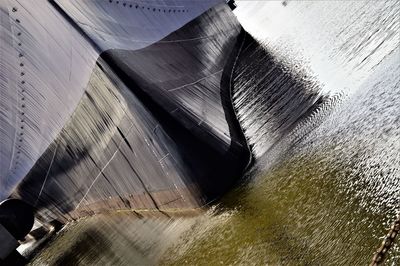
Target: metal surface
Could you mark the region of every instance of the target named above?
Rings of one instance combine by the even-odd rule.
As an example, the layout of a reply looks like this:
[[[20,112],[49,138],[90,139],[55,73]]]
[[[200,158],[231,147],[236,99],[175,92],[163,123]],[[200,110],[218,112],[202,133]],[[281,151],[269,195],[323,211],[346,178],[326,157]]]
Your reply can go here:
[[[141,0],[127,0],[121,1],[111,0],[55,0],[54,2],[62,8],[65,12],[87,35],[99,48],[102,51],[114,49],[137,50],[148,46],[162,39],[172,32],[180,28],[212,7],[223,2],[223,0],[197,0],[193,1],[177,0],[170,0],[166,1],[162,0],[145,1]]]
[[[161,212],[197,208],[217,198],[237,181],[247,164],[250,156],[245,140],[238,126],[231,102],[229,82],[232,64],[228,64],[228,59],[236,43],[241,27],[227,5],[219,1],[188,2],[179,1],[142,2],[96,1],[40,1],[35,5],[30,1],[15,2],[15,12],[12,8],[14,2],[10,1],[3,5],[9,9],[3,16],[5,21],[10,13],[21,31],[36,37],[22,46],[25,52],[21,58],[32,57],[32,61],[19,59],[24,72],[17,73],[20,90],[15,105],[7,108],[16,112],[15,117],[0,125],[10,129],[1,131],[10,142],[3,142],[2,157],[14,160],[15,167],[6,172],[6,160],[2,160],[2,197],[6,197],[15,186],[13,196],[33,203],[44,220],[59,219],[72,219],[112,209],[153,209]],[[12,83],[3,86],[15,94]],[[42,36],[37,33],[39,25],[43,31]],[[48,10],[50,17],[39,13]],[[12,96],[6,94],[4,104]],[[4,69],[4,77],[11,72]],[[47,30],[45,23],[53,24]],[[33,93],[39,95],[31,100]],[[18,134],[14,142],[12,135]],[[39,106],[47,107],[38,111]]]
[[[0,3],[0,52],[1,56],[0,81],[0,107],[0,198],[4,199],[26,174],[60,131],[80,100],[85,88],[97,58],[97,54],[90,44],[70,25],[52,7],[47,1],[11,1],[7,0]]]

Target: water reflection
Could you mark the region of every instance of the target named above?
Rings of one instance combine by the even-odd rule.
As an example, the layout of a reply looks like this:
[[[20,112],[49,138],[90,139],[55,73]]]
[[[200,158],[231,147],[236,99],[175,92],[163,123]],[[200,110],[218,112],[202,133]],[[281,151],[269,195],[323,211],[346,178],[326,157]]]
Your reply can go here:
[[[33,259],[31,265],[152,265],[156,264],[160,257],[171,244],[176,242],[180,234],[190,228],[194,222],[194,218],[178,219],[173,220],[157,216],[145,218],[129,211],[109,214],[104,214],[83,219],[73,224],[68,225],[65,230],[61,231],[37,257]]]
[[[379,213],[370,212],[368,208],[360,206],[361,200],[348,192],[341,179],[348,175],[349,168],[344,168],[334,162],[319,157],[311,158],[300,157],[289,162],[282,163],[269,173],[260,175],[252,183],[233,192],[225,198],[219,207],[219,214],[210,217],[210,222],[198,223],[196,229],[187,233],[178,244],[167,253],[164,263],[168,265],[178,265],[186,263],[193,265],[203,265],[206,261],[213,265],[221,264],[226,265],[241,265],[245,264],[260,265],[364,265],[370,262],[372,254],[379,243],[379,237],[385,235],[390,219],[396,215],[386,209]],[[391,255],[391,261],[398,261],[400,254],[397,246]],[[186,252],[181,254],[182,245]],[[354,175],[354,179],[363,177]]]
[[[219,207],[218,214],[211,216],[209,223],[198,223],[197,228],[184,235],[181,241],[164,256],[164,264],[171,265],[186,263],[200,266],[209,261],[212,265],[220,264],[325,265],[365,265],[371,262],[372,256],[400,209],[400,157],[398,152],[400,140],[400,122],[399,118],[400,94],[400,50],[390,54],[360,87],[359,91],[349,98],[321,125],[300,142],[287,144],[290,134],[274,147],[277,154],[275,164],[271,166],[271,153],[267,153],[258,159],[259,171],[255,171],[251,183],[240,188],[225,197]],[[387,265],[396,265],[400,263],[399,239],[389,252]],[[182,254],[178,251],[183,247],[186,252]]]
[[[348,183],[357,184],[357,180],[363,180],[367,177],[357,169],[358,158],[342,160],[318,152],[311,154],[299,155],[292,159],[278,164],[266,174],[255,169],[253,173],[254,179],[249,183],[238,188],[227,195],[219,205],[200,217],[170,220],[165,218],[140,218],[131,213],[121,213],[99,216],[80,221],[63,232],[40,256],[32,265],[122,265],[266,265],[365,265],[369,263],[381,237],[385,235],[386,231],[395,215],[395,211],[388,206],[372,212],[367,202],[373,202],[376,196],[372,194],[362,195],[366,187],[361,184],[349,188]],[[400,263],[400,252],[398,239],[397,244],[392,248],[388,257],[389,265]]]

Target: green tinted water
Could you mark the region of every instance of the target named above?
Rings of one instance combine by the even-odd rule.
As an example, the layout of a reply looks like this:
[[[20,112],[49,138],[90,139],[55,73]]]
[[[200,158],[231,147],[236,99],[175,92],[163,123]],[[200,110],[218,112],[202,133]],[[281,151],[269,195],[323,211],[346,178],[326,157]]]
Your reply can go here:
[[[363,191],[362,184],[356,181],[365,178],[348,162],[330,161],[326,158],[317,156],[307,157],[302,156],[280,164],[266,174],[256,173],[251,182],[241,186],[224,197],[220,203],[205,214],[198,217],[169,220],[165,218],[139,218],[133,214],[121,213],[92,217],[71,225],[57,236],[55,240],[33,261],[31,265],[220,265],[367,265],[371,259],[395,214],[388,210],[372,211],[368,195],[353,193],[357,191]],[[400,250],[398,241],[388,256],[388,265],[397,265],[400,261]]]
[[[234,191],[224,198],[217,211],[207,222],[199,223],[191,230],[184,234],[180,241],[165,254],[162,265],[329,265],[366,265],[371,261],[372,255],[379,244],[379,236],[386,234],[387,218],[385,214],[374,214],[364,210],[356,196],[351,195],[344,185],[342,178],[351,178],[351,174],[327,162],[299,158],[281,165],[271,172],[258,178],[253,182]],[[393,250],[390,261],[399,263],[400,252],[397,245]],[[356,180],[362,177],[354,176]]]

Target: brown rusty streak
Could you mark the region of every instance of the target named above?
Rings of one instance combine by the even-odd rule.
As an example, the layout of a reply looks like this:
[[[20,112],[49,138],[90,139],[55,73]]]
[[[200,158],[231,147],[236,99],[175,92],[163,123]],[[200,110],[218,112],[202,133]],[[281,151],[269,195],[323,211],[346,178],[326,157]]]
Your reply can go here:
[[[157,213],[163,215],[168,214],[168,217],[192,216],[202,211],[201,204],[190,189],[191,188],[178,188],[173,191],[169,190],[151,192],[152,196],[157,202],[158,208],[154,204],[147,193],[144,193],[132,195],[116,196],[86,204],[67,214],[66,216],[68,220],[74,220],[85,217],[103,213],[108,213],[118,211],[131,211],[140,216],[157,216]]]

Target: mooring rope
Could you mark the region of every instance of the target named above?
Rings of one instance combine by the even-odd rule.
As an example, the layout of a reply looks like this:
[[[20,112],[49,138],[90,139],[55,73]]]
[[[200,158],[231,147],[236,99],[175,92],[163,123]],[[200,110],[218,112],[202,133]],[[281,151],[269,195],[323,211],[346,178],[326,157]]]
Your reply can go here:
[[[382,242],[381,246],[379,248],[375,254],[370,265],[370,266],[374,266],[379,265],[383,263],[385,259],[385,257],[389,250],[393,245],[396,237],[399,233],[400,229],[400,213],[397,218],[390,228],[389,232],[388,233]]]

